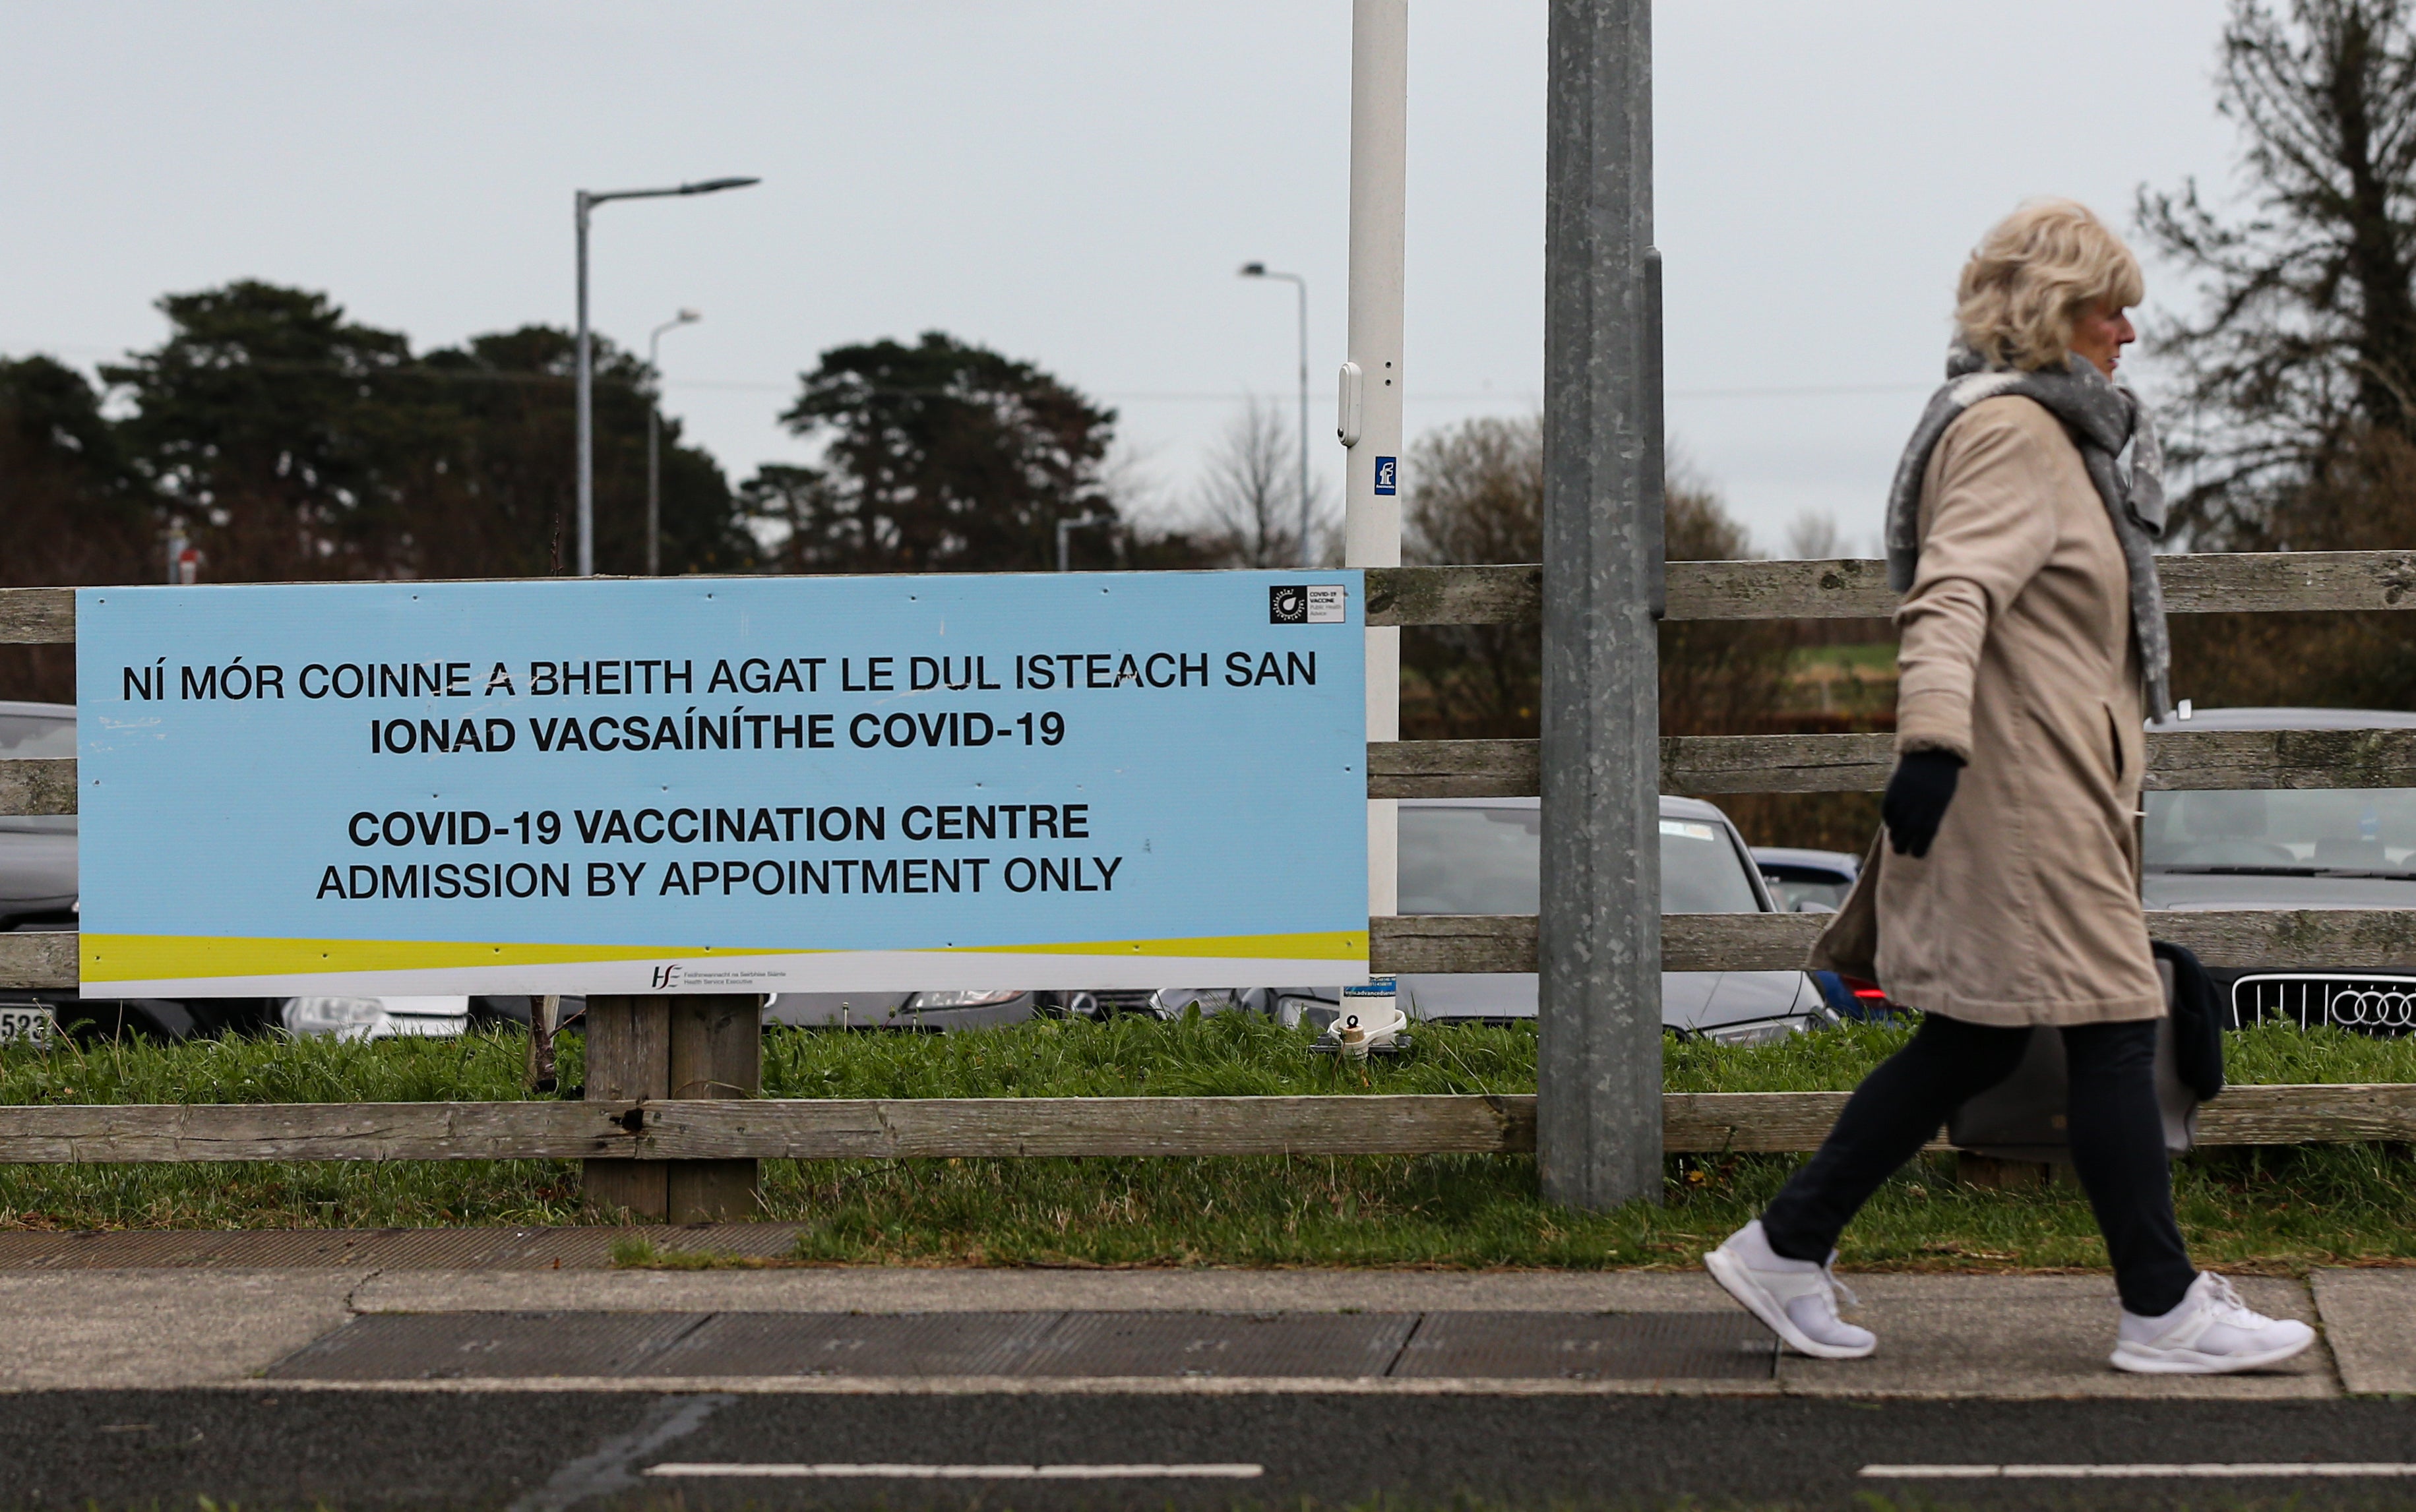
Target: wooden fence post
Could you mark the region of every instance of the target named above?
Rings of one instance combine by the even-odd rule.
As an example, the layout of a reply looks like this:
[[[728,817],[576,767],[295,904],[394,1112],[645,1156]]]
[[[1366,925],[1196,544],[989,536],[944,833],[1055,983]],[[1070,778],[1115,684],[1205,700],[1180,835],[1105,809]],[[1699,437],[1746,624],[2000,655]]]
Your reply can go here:
[[[587,999],[585,1099],[592,1100],[663,1100],[671,1094],[671,998],[659,996],[592,996]],[[667,1162],[620,1160],[590,1160],[583,1162],[582,1190],[587,1204],[607,1208],[623,1208],[638,1219],[662,1220],[668,1217]]]
[[[760,998],[754,994],[665,996],[593,996],[588,999],[586,1099],[598,1100],[747,1099],[761,1088]],[[636,1219],[686,1222],[749,1218],[757,1211],[758,1161],[746,1159],[688,1160],[591,1160],[583,1162],[583,1193],[592,1205],[625,1208]]]
[[[761,1000],[755,994],[683,996],[670,999],[669,1095],[676,1100],[750,1099],[761,1092]],[[752,1159],[667,1161],[666,1204],[668,1220],[676,1223],[750,1219],[759,1210],[758,1162]]]

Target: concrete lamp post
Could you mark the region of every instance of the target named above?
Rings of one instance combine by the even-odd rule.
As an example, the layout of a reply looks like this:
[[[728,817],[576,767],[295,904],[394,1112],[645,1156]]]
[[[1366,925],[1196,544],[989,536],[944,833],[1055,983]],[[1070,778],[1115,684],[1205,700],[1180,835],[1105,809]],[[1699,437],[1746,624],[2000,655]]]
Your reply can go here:
[[[1058,519],[1056,523],[1057,572],[1064,573],[1070,572],[1070,533],[1075,530],[1108,523],[1109,516],[1087,512],[1079,517]]]
[[[589,317],[589,232],[593,207],[615,200],[692,196],[745,187],[762,182],[757,177],[725,177],[658,188],[575,192],[577,311],[576,406],[578,574],[582,576],[594,576],[594,485],[593,463],[592,360]]]
[[[660,407],[658,395],[648,410],[648,474],[646,523],[646,575],[652,576],[660,576],[660,497],[659,455]],[[663,333],[702,321],[701,311],[683,307],[672,320],[655,327],[650,334],[648,366],[659,382],[658,345]]]
[[[1270,270],[1264,262],[1254,262],[1244,264],[1238,274],[1243,277],[1292,282],[1296,286],[1298,313],[1299,493],[1300,566],[1315,565],[1311,528],[1311,501],[1309,480],[1308,412],[1309,405],[1308,330],[1306,278],[1300,275]]]

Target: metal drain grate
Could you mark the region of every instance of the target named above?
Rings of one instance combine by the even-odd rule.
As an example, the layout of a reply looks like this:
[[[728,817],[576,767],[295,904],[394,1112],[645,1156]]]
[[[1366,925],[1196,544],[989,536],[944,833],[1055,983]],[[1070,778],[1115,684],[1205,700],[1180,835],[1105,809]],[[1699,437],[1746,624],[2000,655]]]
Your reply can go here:
[[[1710,1313],[1579,1314],[1465,1311],[1428,1313],[1390,1373],[1404,1377],[1562,1379],[1769,1379],[1775,1373],[1776,1340],[1759,1322],[1742,1312]]]
[[[1063,1315],[1053,1312],[867,1314],[721,1312],[645,1360],[639,1373],[669,1376],[852,1375],[897,1377],[1010,1375]]]
[[[702,1313],[533,1313],[380,1314],[358,1317],[271,1367],[269,1379],[352,1381],[588,1377],[625,1374],[698,1326],[709,1316]]]
[[[1417,1314],[1238,1314],[1160,1312],[1080,1312],[1068,1314],[1016,1372],[1026,1376],[1068,1377],[1093,1376],[1347,1377],[1382,1376],[1417,1324]]]

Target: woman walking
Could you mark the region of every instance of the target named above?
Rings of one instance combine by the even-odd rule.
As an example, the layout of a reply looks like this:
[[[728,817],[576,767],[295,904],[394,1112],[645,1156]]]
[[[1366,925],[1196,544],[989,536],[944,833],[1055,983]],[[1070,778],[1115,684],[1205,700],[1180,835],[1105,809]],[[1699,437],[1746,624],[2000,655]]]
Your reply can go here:
[[[1714,1278],[1798,1352],[1833,1359],[1868,1355],[1876,1337],[1838,1318],[1832,1262],[1837,1235],[1881,1183],[1935,1135],[1954,1109],[2014,1071],[2036,1025],[2059,1029],[2069,1064],[2071,1156],[2107,1246],[2122,1306],[2112,1364],[2129,1371],[2210,1374],[2272,1365],[2308,1347],[2312,1330],[2247,1310],[2223,1277],[2196,1271],[2177,1226],[2152,1067],[2165,998],[2141,912],[2137,830],[2146,714],[2167,712],[2168,646],[2152,548],[2165,523],[2153,427],[2131,393],[2111,382],[2144,282],[2134,256],[2089,210],[2066,200],[2030,202],[1989,232],[1962,271],[1947,382],[1931,400],[1898,467],[1889,502],[1886,543],[1901,635],[1897,764],[1881,802],[1887,839],[1814,953],[1824,966],[1863,954],[1893,1002],[1925,1014],[1911,1041],[1861,1083],[1827,1140],[1761,1215],[1705,1257]]]

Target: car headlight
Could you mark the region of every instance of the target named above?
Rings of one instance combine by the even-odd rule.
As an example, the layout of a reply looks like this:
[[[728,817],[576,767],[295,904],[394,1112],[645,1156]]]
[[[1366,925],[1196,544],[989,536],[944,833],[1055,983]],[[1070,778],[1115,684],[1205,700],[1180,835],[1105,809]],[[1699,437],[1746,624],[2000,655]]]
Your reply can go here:
[[[996,1005],[1009,1002],[1023,995],[1023,989],[1010,990],[954,990],[916,993],[908,1004],[909,1010],[956,1009]]]
[[[1715,1043],[1729,1046],[1754,1046],[1778,1042],[1804,1031],[1805,1021],[1799,1018],[1783,1018],[1720,1026],[1700,1031],[1702,1037]]]

